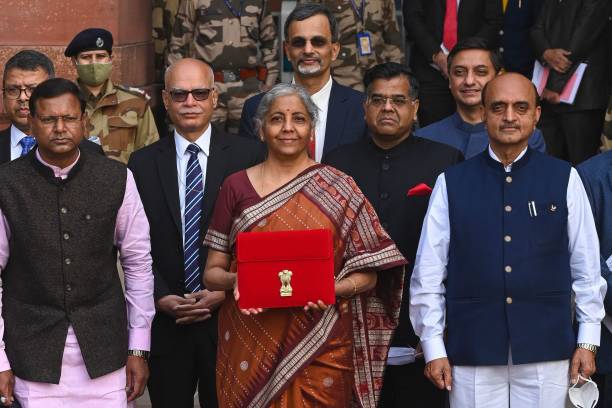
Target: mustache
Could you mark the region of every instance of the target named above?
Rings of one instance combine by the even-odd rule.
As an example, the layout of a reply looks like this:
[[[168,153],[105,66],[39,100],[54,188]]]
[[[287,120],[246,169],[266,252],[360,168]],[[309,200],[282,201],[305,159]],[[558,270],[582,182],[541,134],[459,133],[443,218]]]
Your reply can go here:
[[[397,122],[400,119],[398,114],[397,113],[394,109],[388,109],[384,110],[381,110],[377,116],[377,120],[379,121],[384,120],[392,120]]]
[[[299,59],[299,62],[303,62],[306,59],[315,60],[320,63],[321,62],[321,58],[315,55],[304,55],[303,57]]]
[[[177,112],[181,115],[188,114],[200,114],[204,112],[200,109],[182,109]]]
[[[507,124],[502,124],[500,127],[500,129],[520,129],[520,126],[516,123],[509,123]]]

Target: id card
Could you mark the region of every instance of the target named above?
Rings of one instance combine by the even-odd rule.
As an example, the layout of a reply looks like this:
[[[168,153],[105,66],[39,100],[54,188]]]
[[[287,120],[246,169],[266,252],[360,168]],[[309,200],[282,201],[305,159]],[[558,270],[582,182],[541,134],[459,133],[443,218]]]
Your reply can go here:
[[[370,33],[366,32],[358,32],[357,35],[357,46],[358,52],[360,56],[367,56],[372,54],[371,37]]]

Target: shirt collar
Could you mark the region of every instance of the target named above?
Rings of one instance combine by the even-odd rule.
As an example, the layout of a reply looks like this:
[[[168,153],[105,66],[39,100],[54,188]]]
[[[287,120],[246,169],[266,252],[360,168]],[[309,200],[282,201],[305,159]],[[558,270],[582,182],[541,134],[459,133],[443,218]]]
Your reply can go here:
[[[11,141],[11,145],[14,149],[15,148],[20,144],[21,139],[30,135],[27,135],[15,126],[11,124],[10,137]]]
[[[460,129],[468,133],[477,133],[485,131],[485,126],[484,121],[476,124],[471,124],[463,120],[458,112],[455,112],[452,116],[452,120],[455,126]]]
[[[315,93],[311,95],[311,98],[316,105],[318,106],[318,102],[316,101],[328,101],[331,90],[333,84],[333,80],[331,74],[327,82],[320,90]],[[295,77],[293,77],[291,82],[294,86],[296,84]]]
[[[312,95],[311,94],[311,98],[314,100],[312,101],[319,100],[328,100],[329,98],[329,94],[330,94],[333,81],[331,77],[331,75],[327,83],[318,91]]]
[[[80,157],[80,151],[79,149],[77,157],[73,163],[68,166],[64,168],[59,167],[46,162],[41,156],[39,152],[38,148],[36,148],[36,159],[44,165],[52,170],[55,177],[65,179],[69,173],[78,161]]]
[[[528,148],[529,147],[525,147],[513,162],[506,166],[504,164],[504,170],[509,173],[512,169],[513,164],[520,160],[525,154]],[[496,161],[500,163],[501,163],[501,161],[494,152],[490,146],[489,144],[488,147],[489,156]]]
[[[378,146],[374,141],[370,132],[368,135],[368,143],[374,151],[389,157],[394,157],[398,151],[400,151],[410,145],[418,142],[418,137],[414,136],[413,132],[411,131],[408,137],[407,137],[401,142],[399,144],[388,149],[384,149]]]
[[[211,125],[209,124],[207,128],[203,133],[194,143],[199,146],[203,153],[208,157],[209,155],[211,135]],[[174,133],[174,137],[176,148],[176,152],[178,157],[183,158],[186,152],[188,146],[192,143],[178,133],[179,132],[175,129]]]

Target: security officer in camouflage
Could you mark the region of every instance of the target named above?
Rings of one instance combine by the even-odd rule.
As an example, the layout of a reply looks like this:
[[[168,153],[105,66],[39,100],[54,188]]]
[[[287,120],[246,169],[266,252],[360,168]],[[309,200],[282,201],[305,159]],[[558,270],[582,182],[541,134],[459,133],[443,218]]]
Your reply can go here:
[[[120,161],[127,164],[130,154],[134,151],[159,139],[158,133],[149,104],[149,99],[141,90],[114,84],[110,78],[112,67],[112,48],[113,40],[112,35],[108,30],[97,28],[89,28],[76,35],[67,47],[64,54],[71,59],[77,71],[77,81],[87,101],[86,111],[89,117],[89,138],[97,137],[107,157]]]
[[[219,94],[218,104],[213,114],[212,121],[225,127],[227,131],[237,134],[243,105],[246,99],[262,91],[266,91],[276,83],[279,73],[277,30],[266,0],[181,0],[170,42],[168,59],[169,65],[184,56],[203,60],[214,68],[215,83]]]
[[[404,63],[404,54],[402,50],[402,40],[396,17],[395,0],[379,0],[375,1],[359,0],[299,0],[297,4],[307,2],[322,3],[332,12],[338,24],[340,36],[339,40],[341,47],[338,57],[332,65],[332,74],[334,79],[341,84],[363,92],[363,78],[366,71],[375,65],[386,62]]]
[[[152,0],[152,34],[155,56],[154,62],[156,75],[156,82],[163,82],[164,73],[168,54],[168,46],[174,24],[175,18],[178,10],[179,0]]]

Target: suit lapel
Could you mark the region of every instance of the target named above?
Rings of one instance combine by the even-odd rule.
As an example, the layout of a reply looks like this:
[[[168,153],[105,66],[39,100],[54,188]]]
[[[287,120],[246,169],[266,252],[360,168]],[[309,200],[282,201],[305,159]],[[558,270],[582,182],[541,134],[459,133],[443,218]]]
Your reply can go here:
[[[0,164],[8,162],[11,160],[11,150],[10,131],[10,127],[0,132]]]
[[[180,208],[178,178],[176,164],[176,150],[173,135],[169,135],[167,139],[167,143],[160,144],[157,159],[157,166],[160,183],[174,222],[180,234],[182,235],[182,226]]]
[[[236,137],[225,134],[213,125],[212,129],[209,156],[207,162],[206,175],[202,213],[202,225],[205,225],[211,216],[215,202],[213,198],[217,196],[217,193],[223,181],[228,160],[228,157],[222,152],[230,146],[226,138],[232,137]],[[205,234],[206,230],[201,232]]]
[[[343,135],[343,129],[345,124],[347,95],[343,91],[342,87],[333,81],[329,100],[326,125],[324,146],[323,153],[324,155],[337,146]]]

